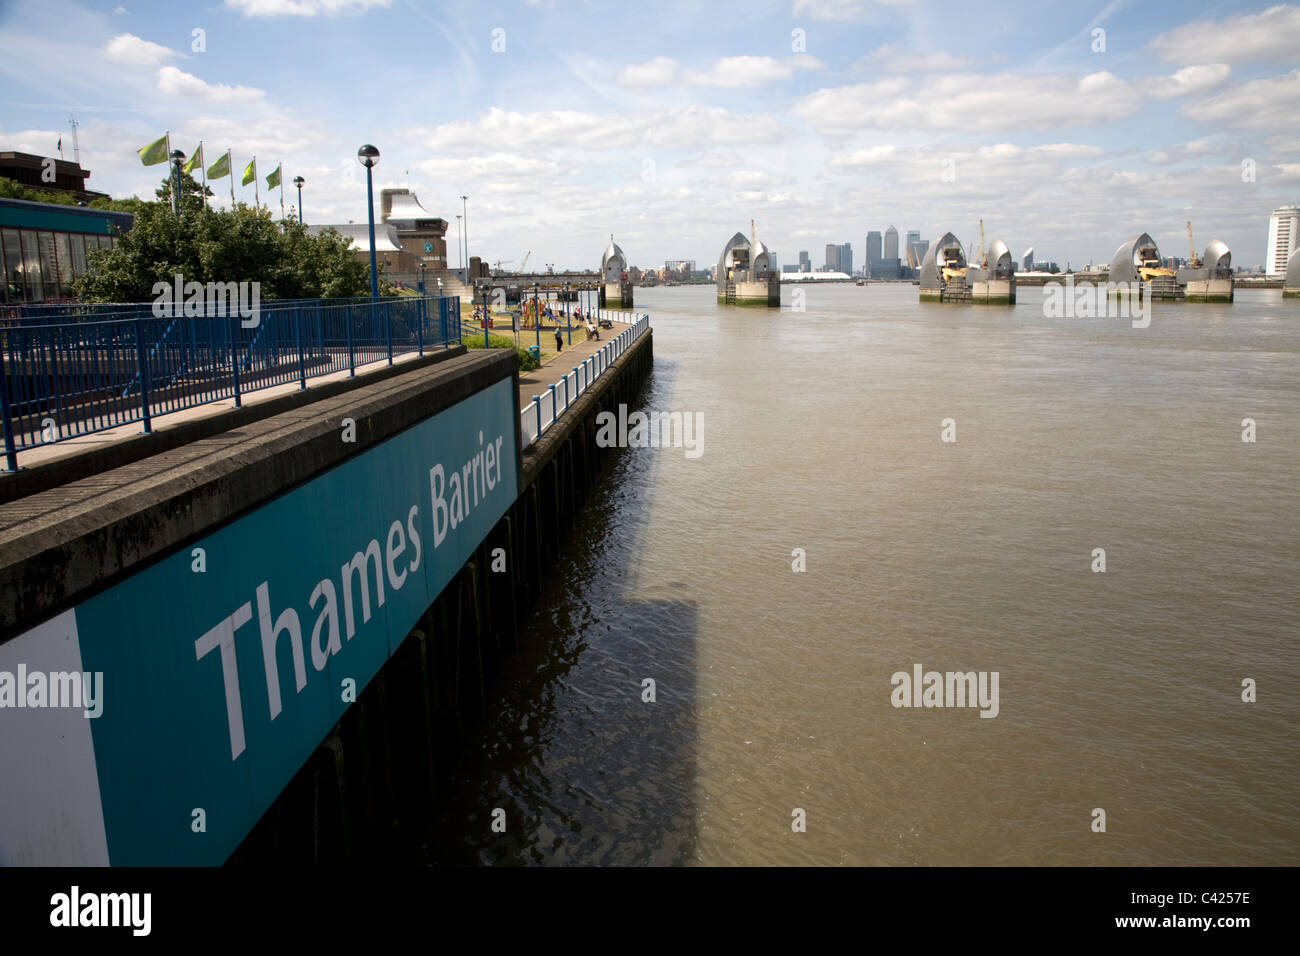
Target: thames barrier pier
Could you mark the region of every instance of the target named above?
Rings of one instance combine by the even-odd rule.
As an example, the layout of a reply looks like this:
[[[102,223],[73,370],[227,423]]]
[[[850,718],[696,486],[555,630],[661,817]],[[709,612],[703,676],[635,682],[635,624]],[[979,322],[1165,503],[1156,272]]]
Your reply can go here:
[[[994,240],[985,251],[981,251],[981,262],[977,267],[968,264],[960,242],[950,231],[930,245],[921,263],[919,279],[919,297],[921,302],[968,302],[976,304],[1014,304],[1016,300],[1015,266],[1009,249],[1001,240]],[[981,223],[981,244],[984,236]]]
[[[490,706],[492,674],[515,645],[520,619],[559,560],[564,541],[612,450],[597,445],[596,415],[634,401],[652,366],[652,334],[643,316],[587,354],[544,429],[528,428],[515,351],[449,349],[373,376],[361,375],[293,405],[248,406],[234,423],[217,417],[168,445],[126,442],[100,453],[97,471],[78,478],[68,465],[40,470],[0,508],[0,671],[60,675],[64,706],[6,710],[6,743],[0,750],[0,863],[48,865],[203,865],[272,859],[310,863],[408,857],[418,852],[430,802],[454,761],[464,729]],[[80,674],[93,675],[100,713],[84,717]]]
[[[753,222],[749,239],[738,231],[724,247],[717,268],[717,300],[718,304],[780,308],[781,285],[780,276],[772,268],[769,249],[753,235]]]

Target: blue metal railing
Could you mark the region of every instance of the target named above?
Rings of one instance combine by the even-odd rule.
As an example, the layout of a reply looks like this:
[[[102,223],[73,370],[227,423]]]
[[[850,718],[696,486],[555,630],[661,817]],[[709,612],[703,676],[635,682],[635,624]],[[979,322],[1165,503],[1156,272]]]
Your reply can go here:
[[[622,331],[595,353],[586,357],[581,365],[572,367],[572,371],[564,375],[559,383],[549,385],[546,396],[533,395],[530,404],[520,410],[520,427],[521,447],[526,448],[539,438],[564,412],[582,394],[649,328],[649,317],[645,314],[601,310],[601,316],[631,322],[630,327]]]
[[[307,379],[348,371],[379,361],[393,362],[396,355],[448,346],[460,338],[460,299],[449,296],[403,296],[380,299],[267,300],[263,303],[255,326],[245,328],[241,316],[155,317],[152,303],[116,304],[97,312],[98,306],[62,306],[0,318],[0,400],[6,469],[16,471],[18,451],[138,421],[150,432],[154,416],[233,397],[237,407],[244,393],[294,382],[305,389]]]

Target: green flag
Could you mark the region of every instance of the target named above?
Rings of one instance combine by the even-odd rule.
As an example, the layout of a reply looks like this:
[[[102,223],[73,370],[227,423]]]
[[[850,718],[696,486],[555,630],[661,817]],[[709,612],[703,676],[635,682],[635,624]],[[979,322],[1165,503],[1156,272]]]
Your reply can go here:
[[[161,164],[168,161],[168,143],[166,135],[149,144],[137,150],[142,162],[146,166]]]
[[[182,167],[184,172],[188,174],[201,167],[203,162],[202,149],[201,142],[191,157]]]
[[[207,174],[210,179],[218,179],[230,175],[231,171],[229,153],[222,154],[220,158],[209,167]]]
[[[281,165],[277,165],[276,169],[266,176],[266,178],[268,185],[268,189],[272,189],[281,184]]]
[[[245,186],[254,181],[256,177],[255,157],[246,167],[242,175],[241,185]]]

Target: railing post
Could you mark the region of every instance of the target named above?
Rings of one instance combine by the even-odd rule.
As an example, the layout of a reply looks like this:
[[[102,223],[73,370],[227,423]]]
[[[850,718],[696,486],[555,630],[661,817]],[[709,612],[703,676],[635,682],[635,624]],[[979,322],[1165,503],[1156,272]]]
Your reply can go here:
[[[384,302],[382,306],[384,320],[387,355],[387,364],[391,366],[393,363],[393,353],[392,348],[390,303]]]
[[[553,383],[548,386],[550,393],[552,408],[552,422],[556,421],[557,417],[557,412],[556,387]]]
[[[535,438],[540,437],[542,428],[540,414],[541,416],[540,406],[541,404],[539,395],[533,395],[532,398],[535,410],[535,419],[537,428],[537,432]]]
[[[423,329],[427,312],[427,298],[422,295],[417,304],[417,349],[419,357],[423,357]]]
[[[231,309],[228,321],[231,339],[232,376],[233,396],[236,409],[242,407],[241,391],[238,368],[238,312]]]
[[[16,444],[11,413],[11,407],[7,371],[7,357],[5,348],[0,345],[0,414],[3,418],[3,434],[5,450],[6,465],[8,472],[16,472],[18,468],[16,453]]]
[[[137,315],[135,319],[135,330],[137,350],[137,356],[141,385],[142,416],[144,432],[148,435],[152,431],[149,405],[148,368],[147,358],[143,342],[142,317]]]
[[[352,306],[347,304],[345,316],[346,334],[349,357],[349,377],[355,377],[355,355],[353,342],[352,325]]]
[[[294,311],[295,319],[295,333],[300,369],[300,389],[306,389],[305,360],[304,348],[301,331],[301,327],[300,308],[295,307]]]
[[[575,398],[580,394],[579,367],[574,365],[572,368],[574,383],[574,392]]]

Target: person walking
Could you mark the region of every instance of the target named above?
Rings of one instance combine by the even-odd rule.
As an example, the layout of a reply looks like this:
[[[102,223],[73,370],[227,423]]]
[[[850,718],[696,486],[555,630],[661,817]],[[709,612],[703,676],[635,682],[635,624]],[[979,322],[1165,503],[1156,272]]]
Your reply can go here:
[[[563,347],[563,339],[561,327],[557,322],[555,329],[556,348],[557,353],[562,351]]]

